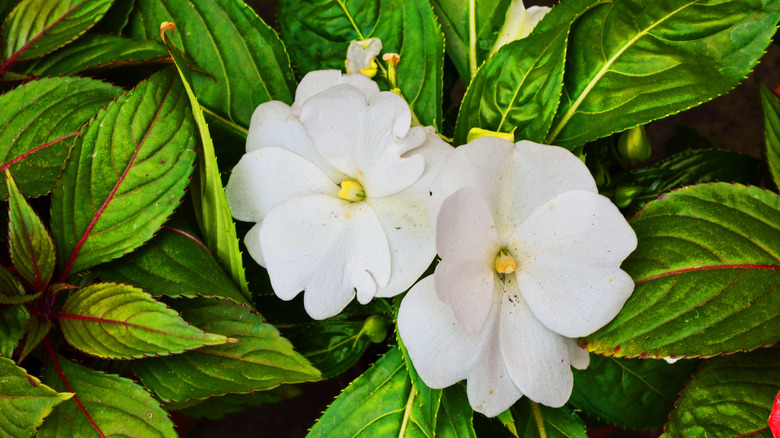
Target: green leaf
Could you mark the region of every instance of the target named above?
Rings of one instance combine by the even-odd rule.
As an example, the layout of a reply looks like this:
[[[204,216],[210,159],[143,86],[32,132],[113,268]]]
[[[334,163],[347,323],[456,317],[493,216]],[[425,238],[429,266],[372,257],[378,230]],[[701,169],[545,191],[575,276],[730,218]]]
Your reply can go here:
[[[444,48],[443,36],[430,6],[415,0],[394,1],[390,0],[360,0],[356,1],[328,0],[316,3],[299,0],[284,0],[279,2],[279,18],[281,31],[294,63],[300,74],[326,68],[343,70],[348,46],[351,41],[376,37],[381,39],[384,53],[399,53],[401,58],[398,67],[399,87],[423,125],[439,126],[442,119],[443,54]]]
[[[294,351],[289,341],[279,335],[275,327],[264,322],[262,318],[247,307],[225,300],[200,298],[192,300],[177,300],[174,304],[187,321],[209,332],[219,333],[242,342],[217,346],[207,347],[170,357],[151,358],[133,362],[133,370],[141,379],[146,387],[151,388],[162,400],[180,402],[190,399],[199,399],[231,393],[246,393],[274,388],[283,383],[295,383],[318,380],[321,376],[304,357]]]
[[[712,359],[708,364],[704,365],[682,392],[665,428],[667,435],[671,437],[684,436],[728,437],[745,436],[771,438],[772,434],[768,429],[767,421],[776,395],[780,389],[780,349],[762,349],[750,353]]]
[[[638,237],[638,247],[623,264],[623,269],[630,274],[636,283],[634,292],[614,321],[583,340],[589,350],[602,354],[631,357],[639,356],[676,357],[710,356],[771,345],[780,340],[780,282],[780,197],[761,188],[721,183],[712,183],[683,188],[665,195],[660,199],[649,204],[630,221]]]
[[[30,296],[26,296],[24,287],[14,274],[4,267],[0,265],[0,305],[7,304],[20,304],[30,300]]]
[[[86,71],[91,71],[138,65],[170,62],[167,52],[163,46],[157,42],[146,40],[138,40],[110,35],[93,34],[87,35],[47,56],[39,59],[27,66],[25,71],[38,76],[52,76],[74,74]]]
[[[442,390],[441,399],[441,406],[439,407],[435,437],[450,438],[458,438],[471,437],[476,438],[476,433],[472,422],[473,416],[473,411],[468,401],[465,385],[457,384]]]
[[[313,363],[323,374],[323,378],[332,378],[344,372],[357,362],[371,343],[363,331],[364,321],[360,320],[349,319],[340,315],[320,321],[311,321],[305,324],[301,324],[285,330],[285,335],[289,337],[298,351]]]
[[[780,187],[780,102],[777,97],[764,86],[760,86],[761,103],[764,114],[764,123],[767,161],[776,187]]]
[[[207,345],[217,345],[235,341],[218,334],[207,333],[187,323],[175,312],[156,300],[144,291],[129,285],[110,283],[96,283],[71,293],[59,313],[54,315],[59,321],[63,333],[67,341],[76,348],[89,354],[104,358],[125,359],[177,353]]]
[[[469,84],[471,77],[469,69],[469,0],[431,0],[435,13],[442,25],[446,40],[446,51],[456,68],[464,84]],[[494,43],[504,21],[510,0],[480,0],[475,2],[476,6],[475,16],[476,42],[477,51],[476,56],[478,67],[486,60],[488,54]]]
[[[469,87],[461,105],[455,131],[455,144],[464,144],[470,129],[476,127],[499,132],[515,132],[515,138],[541,142],[549,130],[561,95],[568,32],[566,28],[557,28],[544,33],[535,33],[525,38],[505,45],[481,67]]]
[[[155,399],[143,388],[129,379],[92,370],[67,360],[57,354],[57,363],[46,367],[45,382],[55,389],[63,390],[65,386],[58,375],[58,365],[67,380],[70,388],[77,394],[74,398],[58,406],[44,423],[38,434],[38,438],[67,437],[88,437],[97,436],[96,427],[106,436],[145,437],[176,437],[173,422]],[[76,399],[85,408],[90,418],[86,416],[83,409],[77,404]]]
[[[39,379],[28,374],[24,369],[17,366],[9,359],[0,357],[0,408],[0,435],[8,437],[17,437],[34,436],[36,430],[55,406],[72,397],[73,393],[58,393],[51,388],[41,383]]]
[[[679,393],[691,376],[696,361],[683,360],[670,364],[663,360],[619,359],[591,354],[589,367],[584,370],[574,370],[574,388],[569,402],[575,407],[603,421],[626,428],[643,428],[661,425],[665,423]]]
[[[551,438],[587,438],[585,424],[579,416],[566,407],[554,408],[538,404],[524,397],[510,409],[518,431],[518,436],[526,438],[546,437]]]
[[[19,355],[18,362],[20,363],[40,344],[51,329],[52,325],[51,320],[47,319],[42,319],[37,316],[32,316],[29,320],[26,329],[27,335],[22,349]]]
[[[153,76],[126,95],[113,102],[83,129],[55,189],[51,210],[51,227],[57,250],[57,258],[63,281],[70,272],[75,273],[126,254],[150,239],[174,211],[184,194],[195,159],[194,125],[184,89],[171,70]]]
[[[0,306],[0,356],[11,357],[15,349],[23,337],[27,328],[27,323],[30,318],[30,314],[24,306],[18,305],[12,306]]]
[[[121,1],[115,1],[100,21],[92,28],[92,33],[119,35],[128,22],[130,13],[131,13],[134,7],[135,0],[123,0]]]
[[[156,40],[159,36],[161,22],[175,22],[178,28],[172,39],[177,46],[181,47],[198,70],[204,72],[193,76],[193,88],[203,106],[232,123],[248,127],[254,109],[263,102],[276,99],[291,104],[293,96],[294,79],[284,47],[274,30],[264,23],[248,5],[235,0],[218,0],[193,2],[189,0],[137,0],[126,31],[132,37]]]
[[[749,73],[762,56],[776,30],[780,16],[777,2],[760,0],[628,0],[602,4],[592,8],[575,22],[571,31],[569,53],[574,54],[567,59],[563,97],[555,121],[544,143],[560,145],[571,149],[586,142],[678,112],[727,92]]]
[[[94,79],[73,77],[57,77],[28,82],[0,96],[0,114],[6,115],[0,127],[0,171],[9,167],[21,191],[29,198],[49,193],[55,184],[72,145],[82,126],[101,109],[124,92],[121,88]],[[0,197],[7,198],[4,173],[0,172]]]
[[[233,280],[247,299],[251,299],[246,278],[236,230],[229,205],[225,196],[212,139],[200,105],[191,87],[190,72],[181,54],[174,45],[166,31],[175,29],[172,24],[161,30],[161,36],[174,62],[188,96],[201,141],[201,149],[198,155],[198,170],[190,187],[197,221],[206,241],[206,246],[216,254],[216,259],[225,270],[230,273]]]
[[[13,10],[5,20],[2,27],[2,60],[6,62],[0,67],[0,71],[4,71],[12,63],[16,61],[35,58],[46,54],[70,42],[82,34],[99,21],[112,4],[113,0],[63,0],[59,1],[43,0],[22,0]]]
[[[19,0],[5,0],[0,3],[0,23],[4,20],[7,15],[11,12],[14,7],[18,4]]]
[[[248,394],[227,394],[223,396],[211,398],[194,406],[178,411],[190,418],[216,420],[221,419],[230,414],[241,412],[249,406],[260,406],[270,404],[275,404],[301,395],[301,391],[294,386],[290,385],[283,385],[276,388],[268,390],[255,392]]]
[[[101,266],[97,271],[102,280],[136,285],[157,298],[163,296],[193,298],[197,296],[216,297],[225,297],[241,303],[249,303],[225,273],[202,242],[195,237],[192,230],[167,224],[155,237],[140,249],[122,258]]]
[[[18,273],[34,286],[36,291],[43,291],[53,275],[55,264],[55,251],[52,239],[41,220],[19,190],[8,169],[5,170],[7,187],[9,194],[9,249],[11,258]]]

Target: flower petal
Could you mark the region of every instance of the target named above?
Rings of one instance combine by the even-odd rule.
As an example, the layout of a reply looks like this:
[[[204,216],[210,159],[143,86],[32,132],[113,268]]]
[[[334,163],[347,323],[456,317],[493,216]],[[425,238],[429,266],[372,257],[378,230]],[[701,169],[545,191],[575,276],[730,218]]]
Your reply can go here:
[[[571,363],[572,367],[582,370],[586,369],[588,366],[590,357],[588,351],[578,346],[576,339],[566,338],[569,342],[568,341],[569,351],[569,356]]]
[[[376,82],[361,74],[350,74],[344,75],[338,70],[322,70],[318,71],[313,71],[305,75],[296,89],[294,108],[299,108],[304,102],[317,94],[337,85],[350,85],[359,89],[364,94],[366,101],[380,92],[379,88]]]
[[[575,338],[588,335],[604,325],[616,315],[630,295],[634,286],[632,279],[619,268],[622,261],[636,248],[637,242],[635,234],[616,207],[606,197],[581,190],[572,190],[559,195],[540,208],[519,227],[512,240],[513,251],[518,257],[517,279],[524,298],[538,319],[552,330],[567,337]]]
[[[260,235],[263,256],[275,292],[281,299],[289,299],[305,288],[304,304],[309,315],[316,319],[323,319],[337,314],[350,302],[356,291],[360,302],[368,302],[373,296],[377,287],[387,284],[390,273],[390,255],[386,238],[375,214],[365,203],[352,203],[324,195],[311,195],[294,198],[274,208],[264,219]]]
[[[467,333],[460,328],[449,306],[438,298],[435,291],[433,276],[428,276],[418,282],[404,297],[400,307],[397,322],[399,334],[408,351],[412,363],[425,384],[433,388],[444,388],[466,378],[472,366],[476,362],[480,348],[480,334]]]
[[[262,227],[262,221],[259,221],[248,231],[244,238],[245,245],[249,254],[259,265],[264,267],[265,265],[260,242],[260,231]],[[294,295],[286,299],[288,300],[294,298]]]
[[[225,190],[226,196],[234,218],[244,221],[259,221],[269,213],[274,207],[287,200],[295,197],[313,194],[324,194],[336,196],[338,187],[319,167],[296,154],[285,149],[274,147],[265,147],[244,155],[233,170]]]
[[[506,279],[506,289],[501,303],[500,322],[500,347],[506,366],[513,381],[524,394],[534,401],[553,407],[560,407],[568,401],[573,387],[573,375],[570,368],[569,349],[569,341],[562,336],[548,329],[536,318],[522,297],[511,276]]]
[[[324,133],[313,138],[315,147],[330,164],[341,172],[359,181],[365,190],[368,197],[381,197],[396,193],[412,185],[423,173],[425,164],[422,156],[414,155],[402,158],[403,154],[421,145],[426,139],[425,128],[419,127],[410,130],[411,113],[406,102],[397,95],[387,92],[377,94],[367,103],[363,94],[352,86],[335,86],[307,100],[301,109],[301,119],[309,132]]]

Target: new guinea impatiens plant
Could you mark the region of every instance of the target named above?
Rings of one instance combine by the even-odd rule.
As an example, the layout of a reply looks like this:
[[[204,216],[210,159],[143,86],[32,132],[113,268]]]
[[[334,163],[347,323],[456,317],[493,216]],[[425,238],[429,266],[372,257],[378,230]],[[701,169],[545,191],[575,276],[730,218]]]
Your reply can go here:
[[[0,262],[0,436],[244,436],[229,429],[239,424],[248,436],[310,437],[587,437],[591,427],[636,436],[774,436],[780,375],[780,217],[780,97],[762,85],[731,100],[750,95],[745,107],[763,116],[763,139],[749,137],[755,117],[731,109],[726,120],[744,144],[715,150],[713,140],[684,126],[664,146],[655,122],[757,81],[751,74],[762,58],[776,59],[780,0],[564,0],[524,4],[519,0],[275,0],[6,0],[0,2],[0,211],[9,225]],[[771,86],[780,79],[775,70],[759,78]],[[761,149],[761,159],[742,152],[746,145]]]

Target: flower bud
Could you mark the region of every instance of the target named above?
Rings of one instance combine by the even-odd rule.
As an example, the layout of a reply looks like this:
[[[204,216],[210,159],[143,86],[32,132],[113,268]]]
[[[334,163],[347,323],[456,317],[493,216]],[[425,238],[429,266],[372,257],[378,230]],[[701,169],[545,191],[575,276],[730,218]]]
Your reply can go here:
[[[380,315],[372,315],[367,318],[360,332],[365,335],[371,342],[376,343],[383,342],[387,335],[386,322]]]
[[[623,133],[620,137],[618,146],[619,160],[631,162],[644,161],[650,158],[652,151],[644,126],[640,125]]]
[[[625,208],[629,206],[634,200],[634,199],[644,191],[644,187],[636,186],[622,186],[615,189],[614,201],[616,206],[620,208]]]

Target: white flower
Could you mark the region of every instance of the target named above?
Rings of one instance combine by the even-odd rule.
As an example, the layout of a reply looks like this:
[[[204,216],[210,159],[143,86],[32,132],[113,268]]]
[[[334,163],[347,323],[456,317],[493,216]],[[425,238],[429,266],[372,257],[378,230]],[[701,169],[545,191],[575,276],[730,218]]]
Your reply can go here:
[[[390,297],[404,291],[426,270],[435,255],[434,235],[424,204],[433,175],[451,147],[421,127],[410,127],[410,109],[405,101],[393,93],[381,92],[373,81],[361,75],[345,75],[334,70],[309,73],[300,83],[292,107],[277,101],[261,104],[253,113],[247,140],[247,152],[234,169],[226,188],[226,195],[234,217],[239,220],[257,222],[244,239],[250,255],[268,270],[274,291],[281,299],[290,300],[304,289],[304,307],[313,318],[322,319],[338,314],[357,294],[358,301],[365,304],[375,296]]]
[[[376,63],[375,58],[383,48],[380,38],[370,38],[362,41],[352,41],[349,46],[347,52],[347,58],[345,62],[346,72],[349,74],[362,74],[370,78],[376,75],[378,67]]]
[[[502,46],[510,42],[527,37],[533,30],[538,23],[551,8],[542,6],[532,6],[526,9],[522,0],[512,0],[506,14],[505,19],[496,41],[490,52],[490,55],[494,54]]]
[[[633,290],[633,280],[618,266],[637,245],[635,234],[616,207],[606,198],[598,194],[595,183],[584,164],[566,149],[523,141],[516,144],[493,137],[484,137],[456,149],[433,182],[431,210],[437,212],[437,251],[442,259],[433,274],[417,283],[403,300],[398,318],[398,331],[423,382],[434,388],[444,388],[466,378],[469,401],[474,409],[491,417],[505,411],[524,394],[534,401],[555,407],[563,405],[571,394],[573,378],[570,366],[582,369],[589,363],[588,353],[577,346],[575,339],[593,332],[615,317]]]

